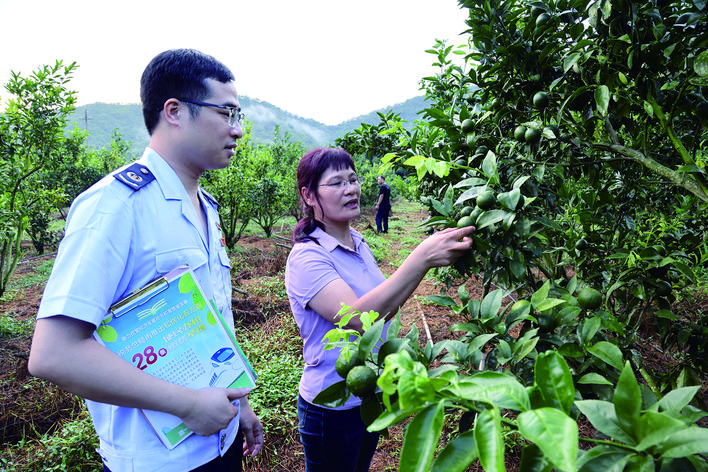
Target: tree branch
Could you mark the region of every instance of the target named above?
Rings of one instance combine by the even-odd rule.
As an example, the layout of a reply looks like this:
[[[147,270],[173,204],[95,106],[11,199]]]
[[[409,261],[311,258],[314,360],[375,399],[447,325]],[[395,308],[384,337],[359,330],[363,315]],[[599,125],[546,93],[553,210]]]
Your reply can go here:
[[[702,201],[708,203],[708,195],[700,183],[658,163],[641,152],[627,147],[615,144],[597,143],[592,143],[593,148],[618,154],[642,165],[651,171],[665,178],[674,184],[685,189],[696,196]]]

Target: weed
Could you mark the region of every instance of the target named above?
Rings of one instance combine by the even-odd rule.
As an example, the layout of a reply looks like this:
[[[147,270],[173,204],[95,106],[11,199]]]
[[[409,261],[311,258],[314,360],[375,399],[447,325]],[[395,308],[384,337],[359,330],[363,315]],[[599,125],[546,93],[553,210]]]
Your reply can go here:
[[[255,283],[251,285],[249,289],[252,295],[271,305],[275,302],[287,299],[287,294],[283,274],[272,276],[262,276],[257,279]]]
[[[35,319],[25,320],[19,320],[14,316],[7,314],[2,314],[0,317],[0,339],[21,337],[26,336],[30,336],[34,330],[35,323]]]
[[[54,261],[54,259],[50,259],[45,261],[44,261],[34,267],[32,272],[21,277],[13,277],[7,285],[6,290],[0,298],[0,302],[8,302],[13,300],[18,297],[22,297],[24,293],[23,288],[32,287],[45,284],[48,279],[52,269]]]
[[[47,434],[38,440],[30,442],[23,440],[3,451],[2,470],[10,472],[82,471],[97,472],[103,469],[101,461],[95,450],[98,445],[98,440],[85,405],[79,414],[74,420],[63,423],[60,429],[52,434]]]

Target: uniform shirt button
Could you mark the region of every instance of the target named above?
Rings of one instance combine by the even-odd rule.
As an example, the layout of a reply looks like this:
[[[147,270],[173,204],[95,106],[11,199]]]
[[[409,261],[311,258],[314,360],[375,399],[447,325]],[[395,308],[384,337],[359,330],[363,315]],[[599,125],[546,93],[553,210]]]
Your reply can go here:
[[[225,435],[222,435],[220,439],[220,448],[223,450],[225,443]]]

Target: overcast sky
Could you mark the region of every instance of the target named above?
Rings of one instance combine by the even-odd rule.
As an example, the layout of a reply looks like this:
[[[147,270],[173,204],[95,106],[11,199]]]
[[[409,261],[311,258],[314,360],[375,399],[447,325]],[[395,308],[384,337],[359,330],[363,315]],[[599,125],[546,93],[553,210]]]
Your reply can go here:
[[[164,49],[187,47],[199,49],[220,59],[235,73],[238,93],[269,102],[291,113],[327,124],[336,124],[359,115],[422,95],[417,81],[433,72],[434,56],[424,52],[433,46],[436,38],[457,45],[464,42],[466,9],[460,9],[457,0],[229,0],[127,0],[107,2],[102,0],[0,0],[0,83],[7,84],[12,70],[27,75],[38,67],[60,59],[67,63],[75,61],[80,65],[69,86],[78,92],[78,105],[97,102],[118,103],[139,103],[139,77],[149,60]],[[3,87],[0,91],[0,109],[4,109],[8,93]]]

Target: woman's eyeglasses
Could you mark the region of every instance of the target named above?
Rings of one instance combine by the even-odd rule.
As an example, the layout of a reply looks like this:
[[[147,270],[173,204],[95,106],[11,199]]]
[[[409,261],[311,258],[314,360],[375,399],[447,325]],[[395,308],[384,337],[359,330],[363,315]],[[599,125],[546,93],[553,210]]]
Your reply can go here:
[[[347,185],[356,186],[360,185],[360,181],[359,181],[358,177],[352,177],[352,178],[325,184],[319,184],[319,186],[324,186],[333,188],[338,189],[345,189]]]

